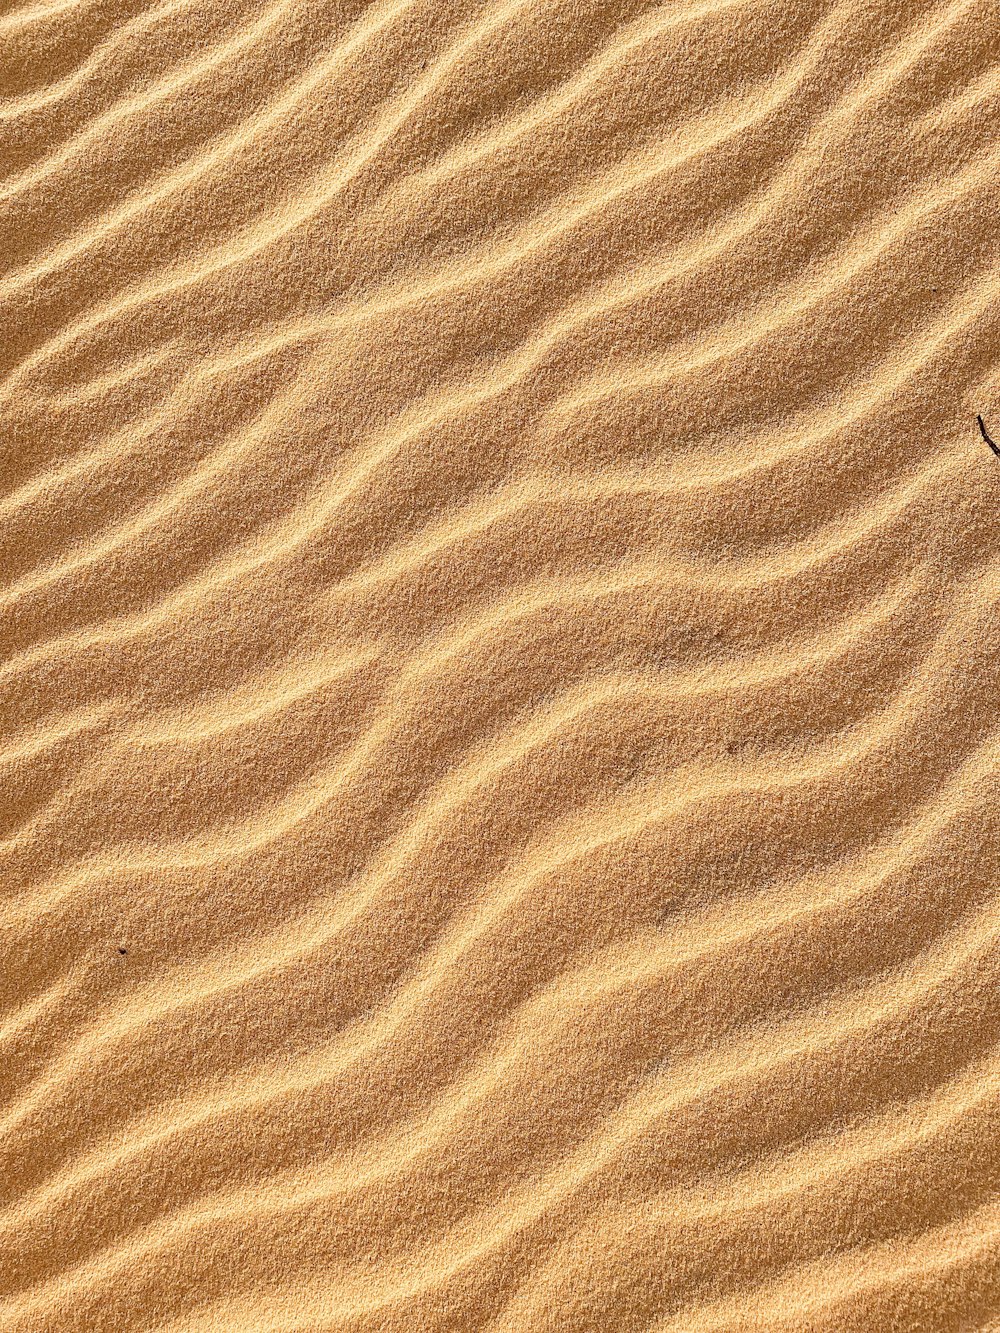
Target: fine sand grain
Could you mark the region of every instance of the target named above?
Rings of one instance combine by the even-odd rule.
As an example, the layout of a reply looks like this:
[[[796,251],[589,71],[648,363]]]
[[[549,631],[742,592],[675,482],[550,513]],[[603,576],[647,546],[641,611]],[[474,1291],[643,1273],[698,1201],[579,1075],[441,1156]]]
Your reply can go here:
[[[998,1333],[1000,1320],[1000,464],[983,433],[1000,440],[1000,0],[12,0],[0,19],[0,1333]]]

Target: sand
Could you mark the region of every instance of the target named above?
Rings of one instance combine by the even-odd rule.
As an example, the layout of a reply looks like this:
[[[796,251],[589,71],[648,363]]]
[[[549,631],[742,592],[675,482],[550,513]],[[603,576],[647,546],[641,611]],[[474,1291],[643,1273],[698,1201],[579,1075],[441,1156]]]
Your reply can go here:
[[[993,0],[492,0],[14,0],[0,19],[0,1333],[985,1333],[1000,1330],[1000,553],[1000,467],[975,418],[1000,441],[1000,4]]]

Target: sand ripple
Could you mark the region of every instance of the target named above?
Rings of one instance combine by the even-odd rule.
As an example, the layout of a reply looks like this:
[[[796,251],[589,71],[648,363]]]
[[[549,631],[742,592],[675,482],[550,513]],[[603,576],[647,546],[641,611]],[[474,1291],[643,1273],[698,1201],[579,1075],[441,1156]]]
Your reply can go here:
[[[1000,7],[991,0],[810,0],[780,9],[738,0],[403,0],[41,1],[0,14],[0,939],[0,1328],[6,1333],[546,1333],[986,1333],[1000,1329],[1000,725],[1000,466],[977,430],[977,412],[1000,439],[1000,231],[997,220]]]

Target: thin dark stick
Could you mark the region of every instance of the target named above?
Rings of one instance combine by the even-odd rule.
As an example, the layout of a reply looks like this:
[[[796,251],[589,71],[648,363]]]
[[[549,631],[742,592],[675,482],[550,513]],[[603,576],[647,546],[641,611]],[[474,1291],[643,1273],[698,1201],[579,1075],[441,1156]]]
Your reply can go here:
[[[988,434],[981,416],[977,414],[977,420],[983,438],[995,454],[1000,458],[1000,448]]]

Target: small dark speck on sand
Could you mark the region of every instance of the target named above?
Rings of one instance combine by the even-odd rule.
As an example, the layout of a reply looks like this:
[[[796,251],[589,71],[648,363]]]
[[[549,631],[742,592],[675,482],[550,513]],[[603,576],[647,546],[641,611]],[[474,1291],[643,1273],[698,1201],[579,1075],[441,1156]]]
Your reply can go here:
[[[983,419],[981,415],[977,415],[977,421],[981,434],[983,438],[994,454],[1000,457],[1000,446],[991,438],[986,429]]]
[[[127,955],[128,951],[126,947],[118,947],[118,953],[123,956]]]

